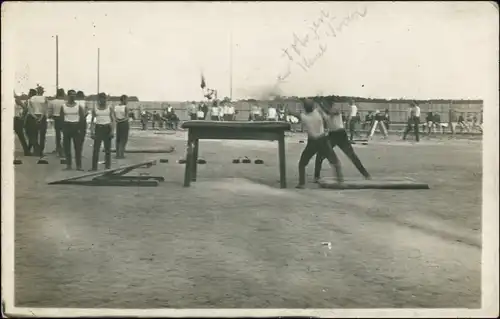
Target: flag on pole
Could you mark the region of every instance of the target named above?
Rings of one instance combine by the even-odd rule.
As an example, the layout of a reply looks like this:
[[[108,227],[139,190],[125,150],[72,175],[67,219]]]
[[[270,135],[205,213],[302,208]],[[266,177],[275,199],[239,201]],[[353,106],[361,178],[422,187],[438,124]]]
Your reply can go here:
[[[206,86],[204,75],[202,73],[201,78],[201,87],[203,90]]]

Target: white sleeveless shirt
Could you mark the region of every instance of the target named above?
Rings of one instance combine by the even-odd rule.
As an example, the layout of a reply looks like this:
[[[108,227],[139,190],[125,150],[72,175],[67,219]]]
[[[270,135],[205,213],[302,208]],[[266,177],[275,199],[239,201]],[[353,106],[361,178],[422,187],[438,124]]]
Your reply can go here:
[[[128,114],[126,114],[126,105],[116,105],[114,108],[116,120],[121,122],[122,121],[128,120]]]
[[[37,95],[32,97],[29,100],[29,106],[28,108],[31,114],[38,115],[46,115],[47,113],[48,105],[46,97]]]
[[[97,107],[94,108],[95,118],[95,123],[99,125],[106,125],[111,123],[111,119],[110,117],[111,111],[109,106],[106,106],[106,108],[101,110]]]
[[[62,107],[64,114],[64,122],[76,123],[79,122],[80,118],[80,112],[79,114],[80,107],[77,103],[76,105],[70,107],[65,102]]]
[[[211,115],[214,116],[219,116],[220,112],[220,111],[219,107],[212,107],[211,110]]]
[[[271,107],[269,108],[268,109],[268,119],[276,119],[277,113],[276,109],[272,107]]]
[[[66,103],[63,99],[54,99],[56,100],[49,101],[49,107],[51,110],[54,117],[59,117],[61,109]]]

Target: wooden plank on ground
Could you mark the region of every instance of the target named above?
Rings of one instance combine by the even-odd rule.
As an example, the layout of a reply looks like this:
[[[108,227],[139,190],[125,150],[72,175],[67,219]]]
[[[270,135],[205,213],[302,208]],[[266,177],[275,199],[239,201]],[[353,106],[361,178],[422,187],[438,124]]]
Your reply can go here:
[[[139,163],[121,166],[116,168],[108,169],[105,170],[92,172],[80,175],[62,179],[60,179],[48,182],[49,186],[50,185],[60,184],[61,182],[72,181],[89,177],[97,176],[102,175],[109,174],[120,171],[121,170],[132,169],[147,165],[152,165],[156,164],[156,160],[149,160],[151,161],[147,161]]]
[[[407,189],[428,189],[430,188],[428,184],[407,180],[402,179],[398,181],[382,180],[356,180],[346,181],[340,184],[334,180],[330,179],[323,179],[319,181],[320,187],[330,189],[344,190],[349,189],[389,189],[400,190]]]
[[[155,131],[154,134],[163,135],[175,135],[176,133],[176,131]]]
[[[59,183],[62,185],[68,185],[89,186],[111,186],[134,187],[156,187],[159,185],[159,181],[155,180],[124,180],[106,179],[104,180],[99,179],[95,180],[89,180],[85,181],[73,180],[63,181]]]
[[[161,153],[171,153],[175,151],[175,147],[170,147],[166,149],[127,149],[126,148],[125,153],[148,153],[152,154]],[[116,149],[111,149],[112,154],[113,153],[116,153]],[[104,149],[103,152],[105,152]]]

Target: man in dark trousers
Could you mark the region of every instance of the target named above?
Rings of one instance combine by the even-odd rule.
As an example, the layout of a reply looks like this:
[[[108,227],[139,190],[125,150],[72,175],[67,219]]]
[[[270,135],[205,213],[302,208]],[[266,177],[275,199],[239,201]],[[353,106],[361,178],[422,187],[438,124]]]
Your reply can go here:
[[[130,126],[129,124],[128,111],[129,110],[127,105],[128,101],[127,95],[122,95],[120,98],[120,103],[114,107],[114,113],[116,121],[116,140],[115,138],[116,146],[116,158],[121,159],[125,158],[125,151],[129,136]]]
[[[44,156],[44,150],[46,142],[47,121],[48,107],[48,102],[45,96],[43,96],[44,92],[43,88],[39,86],[37,90],[33,89],[30,90],[28,105],[28,112],[27,123],[28,127],[30,144],[33,145],[36,155],[43,159]]]
[[[142,110],[140,112],[140,117],[142,126],[142,130],[147,130],[148,115],[146,111]]]
[[[205,120],[207,119],[207,115],[209,111],[209,108],[208,103],[203,103],[202,106],[202,110],[204,115],[203,119]]]
[[[57,153],[60,158],[64,156],[63,146],[61,144],[62,135],[63,127],[63,119],[60,118],[60,112],[62,107],[65,103],[65,94],[64,89],[60,88],[57,91],[55,99],[49,102],[49,114],[53,119],[54,123],[55,135],[55,142],[56,148],[53,153]]]
[[[82,146],[83,144],[82,139],[85,135],[82,131],[86,130],[85,108],[81,106],[76,99],[77,94],[76,94],[75,90],[68,90],[68,100],[60,109],[59,117],[63,122],[62,126],[63,128],[63,141],[66,160],[66,170],[72,170],[71,142],[72,143],[75,151],[75,157],[76,169],[79,171],[83,171],[82,164]]]
[[[326,106],[320,103],[322,111],[326,114],[325,123],[328,134],[328,138],[331,146],[333,149],[336,145],[344,152],[365,179],[371,179],[370,175],[361,162],[354,150],[349,139],[342,120],[340,109],[334,107],[333,104]],[[318,153],[316,157],[314,175],[314,182],[319,182],[322,164],[325,158],[325,154]]]
[[[17,97],[15,97],[14,124],[14,130],[22,146],[24,152],[24,156],[29,156],[31,155],[25,136],[24,128],[25,124],[26,111],[26,107],[21,100]]]
[[[92,162],[92,167],[91,171],[97,171],[98,167],[99,153],[101,148],[101,144],[104,143],[105,157],[105,169],[111,169],[111,141],[114,136],[116,121],[113,108],[107,105],[107,98],[105,93],[99,93],[98,98],[98,105],[92,110],[91,133],[94,140]]]
[[[415,138],[416,142],[419,142],[419,136],[420,114],[420,108],[417,103],[415,101],[411,103],[411,106],[408,112],[409,112],[408,121],[407,126],[404,132],[403,139],[404,140],[406,140],[407,135],[412,129],[413,128],[415,134]]]
[[[328,160],[337,178],[338,183],[343,183],[343,176],[340,162],[333,149],[328,138],[324,123],[327,115],[319,108],[315,108],[315,102],[310,99],[306,99],[303,104],[305,113],[290,112],[288,113],[300,119],[308,135],[307,143],[301,155],[299,162],[299,183],[295,188],[305,188],[305,181],[306,168],[311,158],[317,154]]]
[[[432,129],[434,125],[433,118],[434,116],[432,112],[428,112],[426,118],[426,123],[428,131],[428,135],[430,135],[432,133]]]
[[[350,141],[353,141],[355,133],[357,134],[355,135],[359,135],[356,130],[356,127],[360,121],[360,117],[358,112],[358,108],[355,104],[355,100],[351,100],[349,104],[350,104],[349,116],[348,117],[347,121],[349,129],[350,135]]]
[[[386,127],[387,131],[389,131],[390,123],[390,114],[389,109],[385,109],[384,116],[383,115],[383,120],[382,120],[385,127]]]
[[[156,127],[156,123],[159,123],[159,114],[155,111],[153,111],[152,118],[152,128],[154,131]]]
[[[188,113],[191,121],[192,120],[197,120],[197,111],[198,107],[196,106],[196,102],[194,101],[192,101],[188,107]]]

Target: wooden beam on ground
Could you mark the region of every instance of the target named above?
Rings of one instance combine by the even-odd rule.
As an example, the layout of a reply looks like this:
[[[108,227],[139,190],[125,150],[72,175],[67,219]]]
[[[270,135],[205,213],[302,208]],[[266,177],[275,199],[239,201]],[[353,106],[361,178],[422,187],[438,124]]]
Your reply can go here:
[[[91,186],[120,186],[129,187],[133,186],[138,187],[155,187],[159,185],[159,182],[156,180],[139,180],[131,181],[133,180],[107,179],[93,179],[95,180],[85,181],[73,180],[63,181],[57,184],[64,185],[68,185]]]
[[[99,176],[92,179],[96,181],[107,180],[113,180],[132,181],[141,181],[154,180],[159,182],[163,182],[165,181],[164,177],[158,176],[128,176],[113,175],[109,176]]]
[[[320,188],[335,189],[339,190],[356,189],[386,189],[403,190],[430,189],[429,185],[424,183],[420,183],[413,181],[406,180],[396,181],[379,180],[379,181],[374,180],[346,181],[340,184],[333,180],[323,179],[319,181]]]
[[[175,151],[175,147],[171,147],[167,149],[127,149],[126,148],[125,153],[145,153],[152,154],[167,153],[171,153]],[[116,153],[116,149],[112,149],[111,151],[112,153]]]
[[[155,131],[154,134],[163,135],[175,135],[176,133],[176,131]]]
[[[88,177],[91,177],[103,175],[107,175],[124,170],[130,170],[144,166],[150,166],[156,164],[156,160],[149,160],[151,161],[147,161],[135,164],[127,165],[111,169],[107,169],[102,171],[97,171],[80,175],[48,182],[49,185],[63,184],[67,184],[66,182],[70,181],[74,181]]]

